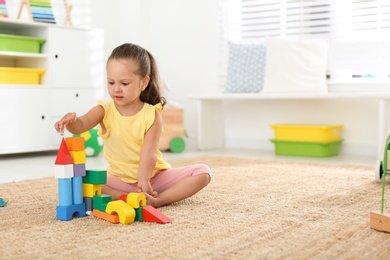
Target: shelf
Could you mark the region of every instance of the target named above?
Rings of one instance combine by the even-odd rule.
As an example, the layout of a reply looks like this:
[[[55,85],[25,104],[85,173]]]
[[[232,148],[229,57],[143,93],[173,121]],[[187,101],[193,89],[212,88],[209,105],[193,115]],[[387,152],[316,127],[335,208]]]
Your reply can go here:
[[[317,93],[208,93],[204,93],[190,94],[188,97],[191,99],[206,100],[284,100],[289,99],[293,100],[310,99],[390,99],[390,91],[385,92],[339,92]]]
[[[17,52],[12,52],[4,51],[0,51],[0,57],[3,58],[16,59],[23,58],[23,59],[27,58],[42,59],[47,59],[48,57],[48,55],[47,54],[37,53]]]
[[[21,88],[36,89],[34,88],[41,89],[48,89],[49,91],[49,87],[46,85],[41,84],[37,85],[38,84],[34,84],[28,85],[30,84],[0,84],[0,89],[8,88],[6,89],[13,88],[17,89]]]

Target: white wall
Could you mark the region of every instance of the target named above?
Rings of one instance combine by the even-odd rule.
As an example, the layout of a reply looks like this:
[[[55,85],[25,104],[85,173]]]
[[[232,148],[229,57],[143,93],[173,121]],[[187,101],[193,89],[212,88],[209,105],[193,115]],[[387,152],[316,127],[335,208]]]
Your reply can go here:
[[[92,20],[91,26],[105,29],[106,37],[106,58],[114,47],[125,42],[130,42],[138,44],[149,50],[155,57],[159,66],[161,76],[170,87],[164,94],[168,101],[177,103],[183,106],[185,110],[185,128],[190,136],[186,141],[188,147],[194,147],[197,133],[196,116],[196,102],[187,98],[188,93],[217,91],[217,64],[218,60],[217,39],[217,0],[184,1],[180,0],[130,0],[112,1],[108,9],[105,1],[95,0],[93,5]]]
[[[91,19],[77,20],[93,27],[103,28],[105,32],[105,57],[107,58],[113,48],[125,42],[131,42],[139,44],[148,49],[154,55],[158,62],[161,74],[171,89],[164,94],[170,101],[174,101],[185,107],[185,127],[190,137],[186,141],[188,147],[196,147],[197,125],[196,102],[187,98],[188,93],[218,92],[222,91],[218,86],[218,41],[217,20],[218,0],[118,0],[109,2],[101,0],[68,0],[74,4],[74,14],[83,13],[78,8],[87,6],[91,7]],[[243,106],[242,102],[226,102],[226,145],[232,147],[243,147],[273,149],[272,144],[267,140],[273,137],[273,131],[268,125],[272,123],[335,124],[345,124],[343,136],[345,140],[341,150],[350,153],[376,154],[376,149],[378,124],[377,119],[378,106],[376,102],[340,101],[324,101],[286,102],[274,101],[259,103],[251,100]],[[9,5],[14,7],[10,12],[12,16],[16,15],[19,0],[8,0]]]
[[[112,1],[108,9],[104,0],[95,0],[91,8],[95,9],[91,25],[104,28],[106,32],[106,45],[107,57],[112,48],[124,42],[133,42],[141,45],[148,49],[157,59],[162,76],[171,88],[165,95],[169,101],[180,103],[185,109],[185,127],[190,137],[186,141],[189,147],[196,148],[197,123],[196,102],[187,98],[188,93],[217,92],[223,91],[218,87],[218,41],[217,20],[218,0],[130,0]],[[339,101],[307,101],[303,102],[291,101],[286,102],[274,101],[260,103],[252,101],[245,104],[238,102],[227,102],[225,108],[230,111],[226,115],[226,145],[230,147],[273,149],[273,145],[267,140],[273,137],[273,131],[268,125],[272,123],[327,124],[344,124],[343,136],[344,140],[341,152],[356,154],[377,154],[377,135],[378,125],[377,118],[378,106],[377,102]]]

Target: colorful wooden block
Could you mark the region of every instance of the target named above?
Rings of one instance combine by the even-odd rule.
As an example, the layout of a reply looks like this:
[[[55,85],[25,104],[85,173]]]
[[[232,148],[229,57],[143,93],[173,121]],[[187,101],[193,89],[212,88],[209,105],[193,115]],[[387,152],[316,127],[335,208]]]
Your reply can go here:
[[[84,138],[80,137],[68,137],[70,138],[65,138],[65,141],[67,145],[69,151],[84,151],[85,147],[84,146]]]
[[[119,223],[119,218],[118,214],[115,213],[111,214],[106,213],[96,209],[93,209],[92,213],[93,215],[94,216],[110,222],[115,224]]]
[[[120,223],[125,224],[129,224],[134,222],[135,218],[135,210],[125,202],[121,200],[115,200],[117,201],[112,201],[108,203],[106,210],[106,213],[111,214],[115,213],[118,214]]]
[[[91,184],[83,183],[83,196],[86,197],[91,197],[91,198],[95,196],[96,195],[100,195],[101,193],[101,185]]]
[[[85,204],[83,203],[79,204],[75,204],[66,206],[62,206],[60,205],[56,207],[57,219],[60,220],[66,220],[64,221],[70,220],[74,217],[85,217],[86,215],[86,211]]]
[[[93,208],[93,198],[87,197],[83,197],[83,202],[85,203],[86,207],[86,211],[88,212],[92,212]]]
[[[69,151],[70,154],[73,160],[73,163],[76,164],[85,164],[86,162],[86,154],[84,150],[82,151]]]
[[[153,207],[149,205],[148,206],[142,207],[142,220],[145,222],[150,222],[163,223],[163,224],[171,222],[172,220],[159,211]]]
[[[99,210],[103,212],[105,212],[107,205],[111,200],[112,202],[112,196],[103,194],[99,195],[97,195],[93,197],[93,209],[95,209]]]
[[[139,208],[142,206],[146,206],[146,198],[144,194],[142,193],[141,193],[132,192],[127,195],[126,200],[127,204],[128,204],[135,209],[138,208]]]
[[[86,174],[86,165],[84,164],[73,164],[74,177],[85,176]]]
[[[85,183],[96,184],[106,184],[107,182],[107,171],[103,170],[86,170],[86,174],[83,178],[83,182]]]
[[[124,201],[125,203],[127,200],[127,194],[123,194],[120,196],[120,200]]]
[[[58,179],[58,190],[59,206],[68,206],[73,204],[73,199],[72,179],[70,178],[66,178],[68,179]]]
[[[74,163],[66,144],[64,137],[61,142],[60,147],[58,151],[56,159],[55,164],[65,165]]]
[[[81,177],[76,177],[72,178],[73,196],[73,204],[79,204],[83,203],[83,196],[82,181],[82,177],[80,176]]]
[[[67,178],[73,178],[74,176],[74,167],[72,164],[64,165],[60,164],[56,164],[55,166],[54,164],[54,172],[55,178],[59,179],[62,178],[62,179]]]
[[[135,220],[136,221],[142,222],[142,207],[138,207],[140,208],[135,208],[136,215]]]

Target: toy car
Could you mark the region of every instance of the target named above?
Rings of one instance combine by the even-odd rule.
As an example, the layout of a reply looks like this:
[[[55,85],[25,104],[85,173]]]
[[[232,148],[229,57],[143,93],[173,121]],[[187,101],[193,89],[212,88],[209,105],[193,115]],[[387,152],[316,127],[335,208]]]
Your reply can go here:
[[[375,168],[375,180],[379,182],[380,182],[383,176],[390,172],[389,166],[387,162],[390,160],[388,160],[389,154],[389,150],[390,134],[387,138],[384,151],[383,161],[379,160],[376,161]],[[386,174],[384,174],[384,168],[386,168]]]
[[[183,109],[181,108],[169,107],[165,107],[162,112],[163,124],[163,131],[161,135],[159,145],[159,149],[164,150],[169,150],[175,153],[180,153],[185,149],[185,145],[184,136],[185,136],[184,123]]]

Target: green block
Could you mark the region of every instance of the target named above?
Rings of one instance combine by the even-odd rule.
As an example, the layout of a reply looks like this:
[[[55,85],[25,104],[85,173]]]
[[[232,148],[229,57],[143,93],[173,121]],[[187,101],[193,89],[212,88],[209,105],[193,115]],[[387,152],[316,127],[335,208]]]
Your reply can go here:
[[[107,171],[103,170],[86,170],[86,176],[83,176],[83,183],[94,184],[106,184],[107,182]]]
[[[103,194],[99,195],[95,195],[93,198],[93,209],[96,209],[101,211],[104,212],[106,211],[107,204],[112,201],[112,196]]]
[[[142,222],[142,207],[138,207],[140,208],[135,209],[136,214],[135,219],[135,221],[139,221]]]

